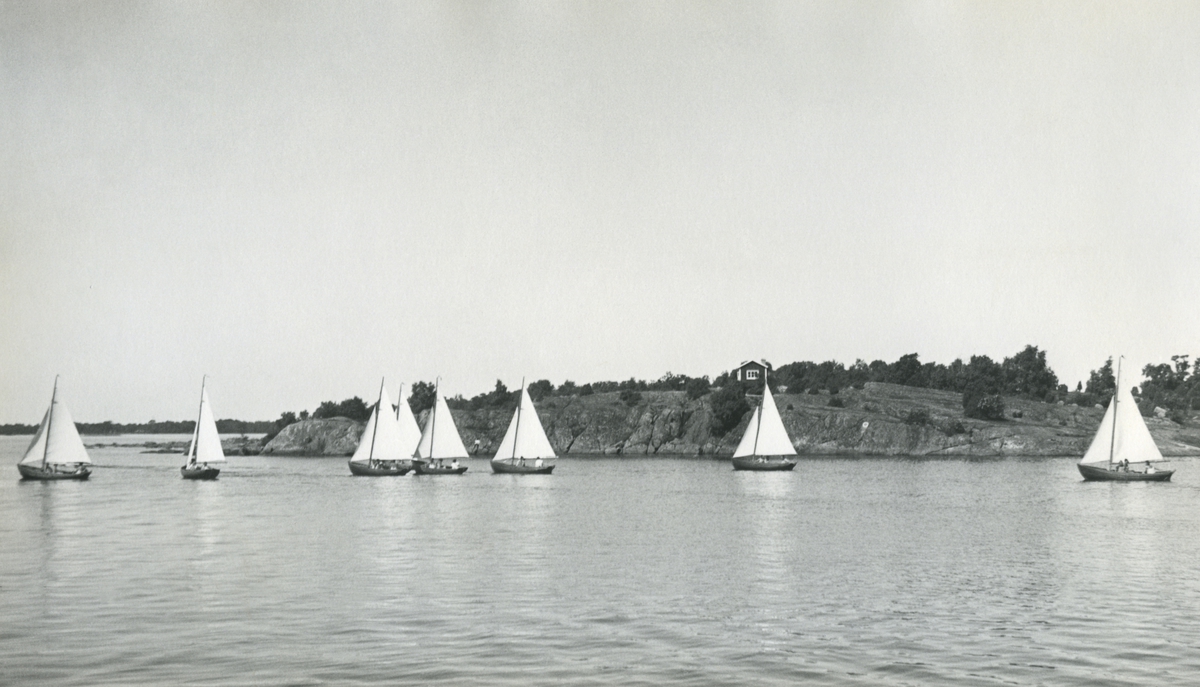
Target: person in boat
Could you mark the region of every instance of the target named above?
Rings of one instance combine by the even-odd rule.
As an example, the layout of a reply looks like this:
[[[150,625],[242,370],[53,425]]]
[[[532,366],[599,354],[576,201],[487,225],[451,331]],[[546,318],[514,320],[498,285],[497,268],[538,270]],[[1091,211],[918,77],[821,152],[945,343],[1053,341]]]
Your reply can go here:
[[[1145,466],[1145,474],[1152,474],[1158,471],[1151,465],[1150,461],[1146,461]]]
[[[458,459],[456,458],[452,460],[451,467],[453,469],[457,469],[459,466]]]
[[[535,468],[541,468],[543,465],[543,461],[540,457],[535,460]]]

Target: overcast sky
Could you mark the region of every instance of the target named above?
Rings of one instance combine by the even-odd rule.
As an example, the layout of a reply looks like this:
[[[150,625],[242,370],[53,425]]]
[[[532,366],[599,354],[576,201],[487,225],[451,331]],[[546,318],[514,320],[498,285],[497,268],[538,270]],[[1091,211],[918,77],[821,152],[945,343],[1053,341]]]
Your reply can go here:
[[[188,419],[206,372],[217,417],[268,419],[353,395],[373,399],[383,375],[390,385],[442,375],[443,391],[471,396],[504,382],[657,378],[665,372],[715,375],[745,360],[893,360],[909,352],[939,363],[984,353],[998,360],[1034,343],[1071,387],[1111,355],[1123,353],[1130,368],[1200,350],[1200,3],[845,2],[807,3],[0,3],[0,422],[38,422],[56,375],[78,421]]]

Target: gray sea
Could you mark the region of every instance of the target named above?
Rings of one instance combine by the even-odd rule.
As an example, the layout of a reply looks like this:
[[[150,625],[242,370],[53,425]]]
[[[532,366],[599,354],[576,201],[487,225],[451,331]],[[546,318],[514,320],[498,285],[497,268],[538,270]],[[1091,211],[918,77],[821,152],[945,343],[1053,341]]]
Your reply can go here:
[[[0,455],[0,682],[6,685],[339,684],[638,685],[1200,685],[1200,459],[1176,459],[1177,479],[1167,485],[1082,483],[1071,459],[803,458],[793,473],[736,473],[727,462],[708,459],[564,457],[552,476],[492,475],[485,460],[470,460],[464,477],[352,478],[344,460],[233,456],[217,482],[181,481],[178,456],[143,454],[128,445],[90,450],[97,469],[88,483],[21,483],[15,465],[30,437],[2,437]],[[85,437],[85,443],[143,440]]]

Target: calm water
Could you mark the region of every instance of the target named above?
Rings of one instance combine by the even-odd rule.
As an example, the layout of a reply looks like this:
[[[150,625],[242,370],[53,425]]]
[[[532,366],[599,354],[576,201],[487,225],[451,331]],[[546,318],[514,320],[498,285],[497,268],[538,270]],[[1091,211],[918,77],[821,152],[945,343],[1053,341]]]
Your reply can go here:
[[[1176,481],[1167,485],[1084,484],[1069,459],[993,460],[807,459],[791,474],[734,473],[727,463],[689,459],[563,458],[553,476],[498,476],[476,459],[464,477],[351,478],[344,459],[233,457],[217,483],[183,482],[177,456],[143,455],[128,447],[92,449],[98,468],[89,483],[20,483],[15,465],[29,437],[2,437],[0,447],[0,683],[29,685],[164,684],[590,684],[1065,685],[1191,685],[1200,681],[1200,459],[1178,459]]]

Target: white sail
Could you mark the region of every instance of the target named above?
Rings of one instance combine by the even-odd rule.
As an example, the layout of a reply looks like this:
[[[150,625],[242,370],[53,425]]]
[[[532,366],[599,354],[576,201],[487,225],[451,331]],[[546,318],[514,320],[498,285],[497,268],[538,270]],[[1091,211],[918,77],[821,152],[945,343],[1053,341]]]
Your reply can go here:
[[[788,435],[768,385],[764,382],[764,392],[762,404],[755,411],[733,457],[737,458],[754,455],[761,456],[797,455]]]
[[[396,414],[401,440],[401,446],[407,457],[412,457],[417,449],[422,433],[408,403],[405,399],[405,385],[401,384]]]
[[[527,389],[522,389],[520,404],[500,445],[493,459],[499,461],[518,459],[552,459],[557,457],[548,439]]]
[[[1118,388],[1087,451],[1081,460],[1080,464],[1109,464],[1110,458],[1114,462],[1128,461],[1132,464],[1163,461],[1164,459],[1156,445],[1134,400],[1128,384],[1118,384]]]
[[[35,436],[20,463],[27,465],[40,465],[44,457],[47,465],[59,465],[83,463],[90,464],[91,462],[71,415],[64,402],[58,399],[56,393]]]
[[[411,458],[411,451],[406,452],[402,444],[400,430],[391,412],[391,401],[385,389],[381,387],[380,398],[370,417],[351,461],[357,463],[367,463],[371,460],[390,461],[407,460]]]
[[[468,454],[459,435],[445,399],[438,394],[433,408],[427,420],[416,451],[417,457],[427,460],[467,458]]]
[[[202,395],[198,422],[192,447],[189,451],[189,456],[195,459],[188,462],[203,463],[222,463],[226,462],[211,406],[206,390],[202,390]]]

